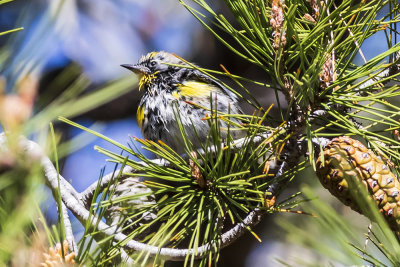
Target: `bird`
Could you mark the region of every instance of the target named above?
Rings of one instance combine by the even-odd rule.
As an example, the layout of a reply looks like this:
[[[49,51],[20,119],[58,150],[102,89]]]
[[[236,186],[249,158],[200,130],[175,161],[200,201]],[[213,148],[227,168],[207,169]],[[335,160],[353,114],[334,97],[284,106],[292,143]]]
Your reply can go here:
[[[210,104],[219,114],[243,114],[239,104],[238,97],[221,83],[198,70],[196,65],[188,63],[171,53],[161,51],[149,53],[141,57],[137,64],[126,64],[120,65],[133,72],[139,76],[139,90],[142,94],[137,111],[137,120],[144,138],[156,142],[161,141],[180,155],[190,153],[192,157],[196,157],[196,152],[186,151],[180,126],[184,128],[185,135],[192,144],[194,149],[201,149],[201,145],[205,144],[210,135],[210,124],[205,118],[214,113],[210,112]],[[106,221],[115,232],[121,231],[127,234],[140,227],[146,230],[135,233],[135,239],[140,240],[159,227],[159,222],[151,223],[158,217],[158,208],[157,203],[159,196],[145,181],[157,180],[157,177],[147,177],[125,176],[112,186],[112,194],[110,198],[113,203],[107,207],[105,214]],[[207,182],[196,165],[189,159],[192,177],[196,180],[201,190],[206,190]],[[221,137],[224,142],[227,138],[227,129],[230,122],[240,126],[241,120],[231,116],[228,123],[226,120],[219,120]],[[234,140],[240,136],[239,131],[230,131],[231,136]],[[146,211],[134,216],[141,209],[147,209]]]
[[[195,64],[189,63],[176,55],[165,51],[158,52],[151,52],[141,57],[137,64],[122,64],[121,66],[139,75],[139,91],[144,91],[137,110],[137,121],[144,138],[153,141],[161,141],[166,144],[179,154],[186,153],[181,131],[177,120],[180,120],[186,135],[196,149],[208,139],[210,128],[210,124],[204,119],[211,114],[210,107],[219,114],[244,114],[239,104],[238,97],[220,82],[201,72]],[[241,125],[240,119],[230,116],[228,124],[225,120],[220,120],[221,136],[224,141],[227,137],[227,127],[234,128]],[[230,135],[234,139],[241,137],[240,131],[230,131]]]

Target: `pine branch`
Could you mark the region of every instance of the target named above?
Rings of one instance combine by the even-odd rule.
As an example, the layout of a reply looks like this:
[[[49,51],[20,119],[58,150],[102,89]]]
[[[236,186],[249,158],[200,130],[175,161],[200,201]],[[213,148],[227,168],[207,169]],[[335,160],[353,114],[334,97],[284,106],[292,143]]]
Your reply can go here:
[[[119,170],[104,176],[99,185],[98,183],[93,184],[81,193],[77,193],[73,187],[62,176],[57,173],[56,169],[50,160],[44,153],[40,146],[36,143],[21,137],[19,141],[20,148],[23,149],[28,157],[40,160],[49,187],[60,192],[64,207],[68,208],[78,219],[84,225],[89,222],[95,228],[104,233],[105,236],[113,236],[116,242],[125,242],[124,249],[139,251],[145,251],[153,255],[157,255],[170,260],[182,260],[188,255],[193,255],[195,252],[193,249],[182,249],[160,248],[156,246],[147,245],[134,240],[126,241],[128,237],[120,232],[115,233],[114,229],[105,223],[99,220],[96,216],[88,211],[87,206],[93,196],[95,188],[99,186],[104,189],[115,177]],[[220,239],[199,247],[196,249],[195,258],[200,258],[209,251],[215,249],[218,242],[219,249],[228,246],[252,227],[259,223],[265,211],[256,208],[247,215],[243,220],[221,235]],[[73,237],[67,212],[63,208],[67,239],[72,248],[76,251],[76,244]],[[273,135],[271,134],[263,134],[255,138],[255,143],[259,143]],[[0,146],[7,146],[6,136],[3,133],[0,137]],[[238,150],[244,144],[244,140],[240,139],[235,142],[234,147]],[[287,160],[295,163],[294,158],[298,159],[298,153],[287,153],[293,157],[287,157]],[[130,167],[124,167],[122,173],[135,173],[134,169]],[[168,162],[164,160],[154,160],[153,162],[164,166],[168,166]],[[277,193],[272,186],[268,191],[273,195]],[[58,190],[58,178],[61,187]],[[97,236],[98,239],[101,240],[101,236]]]
[[[71,247],[77,252],[76,242],[74,241],[71,226],[66,208],[70,210],[83,225],[90,224],[93,228],[98,230],[104,234],[94,237],[100,242],[105,236],[112,236],[116,242],[122,242],[126,245],[122,246],[124,250],[145,251],[153,256],[157,255],[166,259],[179,261],[183,260],[189,255],[194,255],[195,258],[200,258],[208,252],[214,250],[218,247],[221,249],[231,244],[251,228],[258,224],[265,213],[264,210],[256,208],[247,215],[243,220],[221,235],[220,240],[215,240],[195,249],[182,249],[162,248],[145,244],[134,240],[126,241],[129,237],[120,232],[115,232],[115,228],[103,222],[95,215],[90,213],[87,206],[91,203],[95,190],[100,188],[103,189],[115,179],[118,173],[124,174],[118,179],[124,179],[136,171],[131,167],[125,167],[122,169],[103,176],[101,180],[91,185],[81,193],[77,193],[73,187],[62,176],[58,174],[55,167],[37,143],[20,137],[19,142],[19,147],[24,150],[27,156],[34,159],[40,160],[43,169],[49,186],[53,190],[59,190],[63,203],[64,224],[66,228],[66,238]],[[283,156],[285,161],[283,161],[278,172],[277,179],[297,163],[301,153],[306,151],[298,148],[302,146],[293,145],[286,148]],[[271,194],[269,197],[276,195],[281,188],[287,181],[286,177],[267,189]],[[264,141],[264,140],[273,136],[273,134],[263,134],[255,138],[255,145]],[[6,135],[0,134],[0,148],[7,145]],[[245,143],[244,139],[236,140],[233,147],[240,149]],[[169,162],[157,159],[152,161],[160,166],[168,166]],[[58,189],[58,183],[60,183],[60,188]]]
[[[48,157],[44,153],[39,145],[34,142],[21,137],[19,141],[20,148],[24,150],[27,156],[40,161],[43,168],[48,185],[54,190],[58,190],[58,178],[60,182],[60,192],[62,200],[66,207],[77,217],[80,222],[84,225],[90,220],[91,225],[101,231],[107,236],[114,236],[115,241],[122,242],[127,241],[127,236],[121,233],[115,233],[110,226],[97,219],[95,215],[89,213],[85,206],[85,202],[89,200],[93,193],[94,184],[88,187],[88,189],[79,194],[75,190],[62,176],[57,173],[56,169]],[[182,260],[188,255],[194,254],[194,250],[161,248],[144,244],[130,239],[123,248],[138,251],[146,251],[153,255],[158,255],[173,260]],[[257,209],[248,214],[244,220],[236,225],[230,230],[221,235],[220,246],[222,248],[229,245],[246,232],[248,227],[252,227],[261,221],[261,210]],[[211,243],[197,248],[196,258],[199,258],[208,251],[214,248],[215,243]],[[113,173],[103,177],[101,186],[104,187],[114,178]],[[5,134],[0,134],[0,147],[7,146]],[[75,241],[71,237],[70,231],[67,229],[67,236],[69,244],[75,245]],[[271,135],[258,136],[258,141],[260,142]],[[71,224],[67,222],[66,225],[68,228]],[[68,221],[68,215],[63,218]],[[165,165],[167,163],[160,163]],[[132,172],[135,170],[129,170]]]

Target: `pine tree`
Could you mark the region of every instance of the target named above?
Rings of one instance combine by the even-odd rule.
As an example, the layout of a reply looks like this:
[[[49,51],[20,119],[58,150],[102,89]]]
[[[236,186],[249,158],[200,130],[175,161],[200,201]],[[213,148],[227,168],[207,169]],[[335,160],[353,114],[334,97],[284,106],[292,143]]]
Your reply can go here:
[[[193,147],[181,126],[181,133],[185,141],[185,155],[179,155],[164,143],[133,138],[128,145],[124,145],[66,118],[80,113],[103,102],[126,91],[131,81],[117,81],[98,92],[79,98],[67,98],[33,117],[0,117],[2,124],[9,134],[0,135],[0,146],[16,159],[2,175],[12,182],[15,177],[27,176],[35,186],[44,183],[39,177],[44,168],[45,183],[53,190],[59,211],[59,224],[53,232],[43,223],[52,245],[66,239],[70,246],[62,246],[48,254],[72,257],[68,252],[73,251],[76,263],[92,265],[130,264],[135,265],[162,265],[169,261],[182,261],[185,266],[217,265],[221,249],[235,242],[241,235],[249,233],[259,238],[252,228],[266,217],[284,211],[315,214],[317,218],[308,216],[314,227],[304,229],[280,218],[280,223],[288,232],[291,239],[311,248],[332,261],[348,265],[371,264],[375,266],[400,266],[399,212],[400,186],[398,179],[400,110],[396,103],[399,94],[397,28],[399,3],[393,0],[377,1],[253,0],[223,1],[232,19],[218,13],[204,0],[178,1],[207,29],[237,57],[254,65],[265,75],[265,81],[255,81],[230,73],[228,66],[220,71],[194,68],[210,76],[217,75],[231,79],[238,90],[228,87],[254,108],[253,115],[219,114],[210,106],[210,116],[205,118],[210,125],[209,140],[200,149]],[[115,145],[117,152],[95,147],[99,152],[105,154],[117,167],[111,174],[102,174],[98,181],[79,194],[59,173],[57,138],[50,123],[52,153],[43,152],[37,144],[21,137],[32,131],[33,125],[44,125],[56,115],[63,114],[58,120],[100,137]],[[361,226],[340,217],[326,202],[312,200],[315,196],[308,187],[289,197],[281,197],[290,183],[306,175],[309,170],[335,197],[370,219],[373,226],[369,228],[364,247],[353,229]],[[0,215],[1,239],[10,240],[15,236],[6,234],[8,223],[17,220],[6,215],[15,205],[15,193],[8,194],[0,186],[3,208]],[[369,60],[365,58],[361,48],[366,39],[381,32],[386,35],[387,50]],[[260,105],[249,89],[252,84],[265,87],[265,92],[273,90],[278,107]],[[219,120],[227,121],[229,130],[239,129],[247,133],[241,140],[221,140]],[[85,235],[75,243],[67,211],[71,211],[85,228]],[[15,226],[24,231],[33,218],[21,213],[23,224]],[[14,258],[12,250],[0,252],[2,261],[8,263]],[[156,155],[157,159],[149,159],[134,146],[141,146]],[[22,194],[29,202],[35,189],[33,185]],[[307,212],[294,209],[308,201]],[[361,64],[353,63],[357,53],[365,61]],[[242,119],[243,125],[235,125],[231,117]],[[69,107],[70,113],[61,113],[62,107]],[[327,240],[339,248],[331,247],[322,241]],[[4,95],[0,107],[8,101]],[[77,77],[70,77],[75,81],[84,83]],[[270,115],[274,107],[278,116]],[[181,121],[177,112],[176,121]]]

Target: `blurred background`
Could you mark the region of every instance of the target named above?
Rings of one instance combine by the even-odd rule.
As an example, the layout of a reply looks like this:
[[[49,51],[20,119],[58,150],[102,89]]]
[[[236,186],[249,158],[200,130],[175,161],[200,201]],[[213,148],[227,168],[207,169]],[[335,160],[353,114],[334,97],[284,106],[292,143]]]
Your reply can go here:
[[[36,120],[30,123],[27,132],[32,139],[40,139],[48,125],[37,118],[47,110],[54,109],[54,121],[59,138],[66,144],[60,147],[62,175],[80,192],[98,179],[102,168],[106,167],[105,173],[110,172],[115,166],[106,162],[106,157],[92,149],[95,144],[118,153],[117,149],[103,140],[92,137],[78,129],[55,122],[56,115],[67,116],[75,122],[94,129],[123,144],[129,143],[129,136],[141,137],[141,133],[136,123],[135,115],[140,96],[137,87],[136,77],[118,65],[137,62],[142,55],[152,51],[163,50],[174,53],[205,68],[220,70],[221,63],[232,73],[255,80],[268,83],[268,77],[254,66],[239,58],[219,42],[176,0],[47,0],[17,0],[0,6],[0,32],[15,28],[24,27],[21,31],[0,37],[1,78],[3,91],[7,94],[15,94],[23,81],[28,78],[36,89],[36,97],[33,104],[33,115]],[[254,229],[264,242],[260,243],[249,233],[235,243],[222,251],[219,266],[277,266],[276,258],[291,262],[319,257],[291,243],[286,230],[281,227],[281,217],[300,223],[311,219],[300,215],[284,213],[267,217]],[[319,184],[311,171],[295,181],[286,194],[296,193],[304,183],[312,187],[316,194],[340,211],[357,220],[366,220],[331,198]],[[112,91],[114,87],[120,92],[118,97],[105,98],[95,109],[79,107],[77,111],[68,101],[74,99],[68,94],[74,94],[78,98],[105,88]],[[273,90],[251,85],[249,89],[264,107],[276,102]],[[377,35],[362,47],[367,60],[386,49],[386,43],[378,41],[382,36]],[[55,205],[49,192],[48,200],[42,206],[49,222],[57,221]],[[212,1],[212,7],[225,15],[229,19],[230,15],[224,8],[223,1]],[[79,238],[81,228],[79,222],[74,222],[75,233]],[[242,104],[247,113],[252,113],[251,107]],[[358,56],[357,63],[362,64],[362,59]]]

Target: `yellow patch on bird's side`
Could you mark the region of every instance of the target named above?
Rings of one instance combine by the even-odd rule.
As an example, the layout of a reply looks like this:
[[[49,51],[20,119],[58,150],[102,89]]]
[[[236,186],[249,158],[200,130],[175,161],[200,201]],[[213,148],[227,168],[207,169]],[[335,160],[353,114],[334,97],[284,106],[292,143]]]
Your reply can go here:
[[[179,84],[178,87],[180,94],[181,95],[187,97],[193,97],[209,96],[211,91],[215,91],[219,88],[214,85],[208,83],[193,81],[187,81],[182,84]]]
[[[143,124],[144,118],[144,107],[140,107],[137,109],[137,113],[136,115],[138,124],[141,129]]]
[[[172,94],[172,96],[176,98],[178,101],[180,97],[179,98],[179,93],[177,91],[173,91]]]

